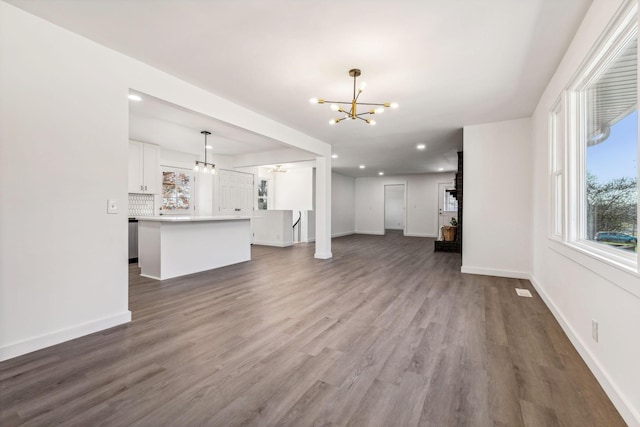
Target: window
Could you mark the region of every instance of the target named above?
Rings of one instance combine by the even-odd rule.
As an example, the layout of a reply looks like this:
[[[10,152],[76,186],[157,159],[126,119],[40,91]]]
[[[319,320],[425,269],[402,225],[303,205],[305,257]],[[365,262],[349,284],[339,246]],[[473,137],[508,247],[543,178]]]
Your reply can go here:
[[[638,36],[637,3],[629,1],[599,45],[592,53],[565,92],[552,107],[549,118],[550,237],[564,241],[585,252],[607,260],[633,267],[637,272],[638,137],[637,42]]]
[[[447,189],[444,193],[443,210],[449,212],[457,212],[458,208],[458,202],[456,196],[453,194],[457,194],[455,189]]]
[[[162,171],[162,204],[160,209],[163,213],[168,214],[172,213],[176,214],[181,213],[186,213],[191,211],[191,171],[178,169],[166,169]]]
[[[260,179],[258,182],[258,210],[267,210],[268,208],[269,179]]]

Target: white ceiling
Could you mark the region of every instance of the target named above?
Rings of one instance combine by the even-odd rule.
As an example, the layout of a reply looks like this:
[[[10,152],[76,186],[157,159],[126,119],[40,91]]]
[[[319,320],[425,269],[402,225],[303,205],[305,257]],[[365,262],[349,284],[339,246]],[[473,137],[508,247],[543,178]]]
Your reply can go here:
[[[107,0],[8,0],[12,4],[280,122],[330,144],[340,157],[333,162],[334,170],[352,176],[372,176],[382,169],[386,175],[456,170],[456,152],[462,148],[462,126],[530,116],[544,88],[558,64],[591,0],[353,0],[345,1],[267,0]],[[328,120],[334,116],[327,105],[309,105],[309,97],[350,100],[353,82],[347,73],[350,68],[360,68],[368,87],[359,100],[366,102],[398,101],[401,107],[379,116],[374,128],[359,121],[348,121],[329,127]],[[254,134],[233,133],[229,149],[243,150],[259,143]],[[273,141],[263,141],[269,150],[278,148]],[[428,149],[418,152],[414,146],[424,142]],[[366,170],[358,170],[358,164],[367,164]]]
[[[154,143],[173,150],[203,155],[205,138],[200,132],[206,130],[212,133],[207,138],[207,144],[212,147],[210,154],[239,155],[258,152],[281,150],[290,146],[238,127],[139,92],[131,90],[130,94],[141,96],[142,101],[129,101],[130,111],[129,135],[131,139],[144,142]]]

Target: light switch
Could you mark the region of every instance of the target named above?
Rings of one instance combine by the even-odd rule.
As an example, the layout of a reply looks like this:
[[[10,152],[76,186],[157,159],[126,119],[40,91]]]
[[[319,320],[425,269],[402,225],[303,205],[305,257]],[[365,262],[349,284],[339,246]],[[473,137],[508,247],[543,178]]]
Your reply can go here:
[[[110,214],[117,214],[118,210],[117,203],[115,200],[108,200],[108,206],[107,213]]]

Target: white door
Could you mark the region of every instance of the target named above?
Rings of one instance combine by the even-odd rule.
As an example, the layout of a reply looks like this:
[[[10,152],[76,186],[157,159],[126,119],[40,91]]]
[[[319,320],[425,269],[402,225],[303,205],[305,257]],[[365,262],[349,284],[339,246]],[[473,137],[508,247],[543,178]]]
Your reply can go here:
[[[455,217],[457,221],[457,201],[452,192],[456,189],[453,181],[445,183],[438,183],[438,196],[439,200],[438,205],[439,210],[438,231],[439,238],[442,239],[441,228],[444,225],[450,225],[451,219]]]
[[[220,170],[219,173],[219,212],[224,215],[235,214],[242,214],[246,215],[251,213],[253,209],[253,175],[234,171],[224,170]]]
[[[385,215],[384,222],[385,230],[405,230],[405,184],[398,184],[396,185],[384,185],[385,195],[384,205],[385,211]]]

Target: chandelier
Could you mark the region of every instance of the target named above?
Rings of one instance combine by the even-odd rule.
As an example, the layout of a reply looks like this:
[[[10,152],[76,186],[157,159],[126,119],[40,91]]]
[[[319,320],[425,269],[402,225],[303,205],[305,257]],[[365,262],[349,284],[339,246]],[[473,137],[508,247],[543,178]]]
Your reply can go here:
[[[344,114],[342,117],[330,120],[329,123],[333,125],[347,119],[359,119],[364,121],[371,126],[375,125],[376,121],[372,118],[366,118],[376,114],[382,114],[386,108],[398,108],[398,103],[393,102],[377,103],[366,103],[358,102],[358,98],[364,89],[366,83],[362,82],[358,88],[356,80],[361,74],[361,69],[351,69],[348,73],[353,79],[353,96],[351,101],[332,101],[316,98],[311,98],[310,102],[316,104],[331,103],[331,110]],[[357,106],[377,107],[361,113],[357,112]],[[344,109],[342,105],[350,106],[349,110]]]
[[[286,169],[281,165],[276,165],[276,167],[269,170],[270,173],[287,173],[288,170]]]
[[[209,173],[215,176],[216,170],[215,164],[207,162],[207,136],[211,134],[211,132],[204,130],[200,132],[205,136],[204,146],[204,157],[205,161],[203,162],[197,160],[195,161],[194,172],[197,173],[201,171],[205,173]]]

